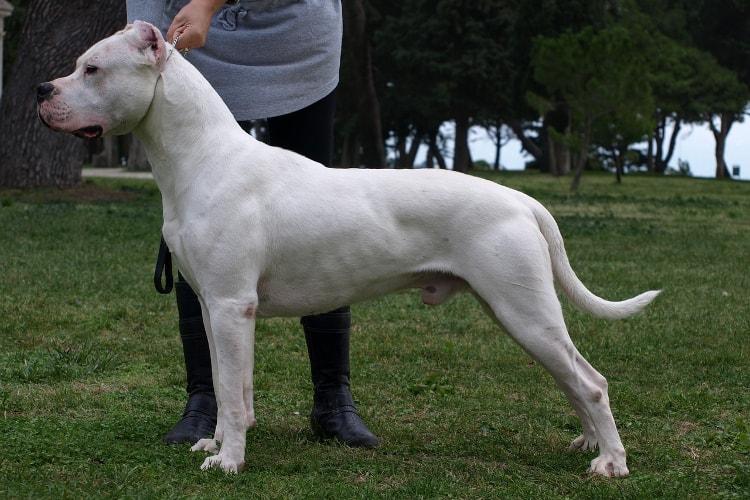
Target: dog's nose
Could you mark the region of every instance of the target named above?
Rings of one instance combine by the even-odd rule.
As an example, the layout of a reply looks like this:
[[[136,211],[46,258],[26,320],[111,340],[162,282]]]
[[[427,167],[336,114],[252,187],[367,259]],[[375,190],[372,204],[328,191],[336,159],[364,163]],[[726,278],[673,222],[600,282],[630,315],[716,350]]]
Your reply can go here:
[[[37,98],[37,102],[40,103],[44,101],[49,98],[52,93],[54,86],[49,82],[45,82],[38,85],[36,90]]]

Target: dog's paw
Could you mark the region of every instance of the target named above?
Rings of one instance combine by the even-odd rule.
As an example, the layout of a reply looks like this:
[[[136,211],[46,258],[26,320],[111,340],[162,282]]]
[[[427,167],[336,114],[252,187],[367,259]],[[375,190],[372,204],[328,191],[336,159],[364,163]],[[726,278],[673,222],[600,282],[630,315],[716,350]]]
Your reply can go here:
[[[220,455],[214,455],[206,458],[201,466],[201,470],[205,471],[212,468],[221,468],[226,474],[236,474],[245,467],[243,462],[234,461]]]
[[[601,455],[593,460],[592,461],[590,467],[587,472],[591,474],[601,475],[607,477],[624,477],[629,475],[629,471],[624,460],[621,461]]]
[[[206,438],[200,440],[189,449],[194,452],[197,451],[206,451],[215,455],[219,453],[219,448],[216,439]]]
[[[588,439],[585,435],[581,435],[572,441],[568,448],[568,451],[579,451],[583,452],[588,451],[594,451],[597,447],[597,441],[594,439]]]

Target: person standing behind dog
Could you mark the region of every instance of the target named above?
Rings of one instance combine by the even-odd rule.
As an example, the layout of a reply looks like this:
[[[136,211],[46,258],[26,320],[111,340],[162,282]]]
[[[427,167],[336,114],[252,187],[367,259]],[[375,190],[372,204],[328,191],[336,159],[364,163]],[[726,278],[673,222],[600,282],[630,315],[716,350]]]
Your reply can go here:
[[[267,119],[271,145],[289,149],[327,166],[332,164],[335,90],[338,83],[343,23],[341,0],[127,0],[128,23],[137,19],[150,22],[166,33],[166,39],[186,56],[217,90],[238,121]],[[368,429],[357,413],[350,390],[349,348],[350,312],[347,306],[328,313],[301,318],[310,361],[314,393],[310,419],[313,432],[318,436],[337,439],[351,447],[373,447],[379,444],[378,438]],[[182,418],[163,438],[169,444],[194,442],[215,432],[217,408],[213,387],[209,348],[198,298],[179,273],[176,290],[179,326],[186,366],[188,399]]]

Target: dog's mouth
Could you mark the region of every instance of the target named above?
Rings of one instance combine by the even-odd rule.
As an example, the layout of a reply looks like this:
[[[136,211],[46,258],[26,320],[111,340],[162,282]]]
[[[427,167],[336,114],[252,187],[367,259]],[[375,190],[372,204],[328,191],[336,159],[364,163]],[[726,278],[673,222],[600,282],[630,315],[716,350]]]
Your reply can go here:
[[[89,139],[98,138],[102,136],[103,132],[103,128],[98,125],[83,127],[73,132],[75,136]]]
[[[85,126],[71,133],[78,137],[92,139],[101,137],[103,133],[103,127],[99,125]],[[50,125],[41,113],[39,113],[39,117],[43,124],[47,127],[53,130],[58,131],[63,131]]]

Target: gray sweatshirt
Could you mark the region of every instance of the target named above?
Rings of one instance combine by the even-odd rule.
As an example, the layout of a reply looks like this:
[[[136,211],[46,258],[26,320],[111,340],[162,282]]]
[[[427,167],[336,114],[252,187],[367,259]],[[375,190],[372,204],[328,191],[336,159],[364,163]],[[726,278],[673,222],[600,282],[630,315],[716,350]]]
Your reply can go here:
[[[187,52],[186,57],[209,81],[222,97],[238,121],[273,117],[290,113],[306,107],[331,93],[338,84],[342,34],[341,0],[241,0],[226,5],[214,16],[205,47]],[[189,0],[127,0],[128,23],[141,20],[155,24],[165,35],[173,17]]]

